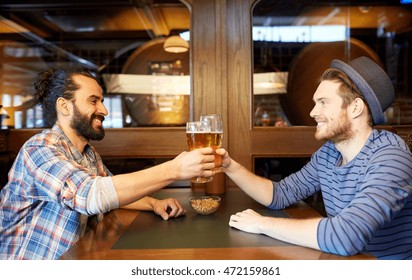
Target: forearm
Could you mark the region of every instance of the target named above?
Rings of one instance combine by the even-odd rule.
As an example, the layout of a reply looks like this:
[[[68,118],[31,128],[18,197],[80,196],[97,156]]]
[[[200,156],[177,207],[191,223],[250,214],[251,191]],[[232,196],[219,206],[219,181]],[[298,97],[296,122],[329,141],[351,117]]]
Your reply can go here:
[[[160,200],[147,196],[143,198],[130,204],[126,205],[121,208],[133,210],[148,211],[152,211],[156,214],[160,216],[165,220],[167,220],[170,218],[185,215],[186,211],[175,198],[169,198]]]
[[[201,148],[188,152],[183,152],[173,159],[158,165],[139,171],[131,173],[113,176],[113,181],[118,197],[120,207],[131,203],[155,192],[177,180],[184,180],[199,176],[208,177],[213,176],[214,161],[213,149],[210,146],[205,148]]]
[[[154,207],[155,199],[151,197],[147,196],[144,197],[136,201],[126,205],[122,206],[121,208],[125,209],[134,210],[149,211],[153,211]]]
[[[238,163],[232,159],[230,165],[225,169],[225,173],[233,180],[235,184],[241,188],[244,192],[255,200],[263,205],[268,206],[272,202],[273,192],[273,185],[272,181],[254,174]]]
[[[120,207],[130,204],[148,195],[153,193],[170,184],[176,180],[173,170],[172,163],[169,161],[150,168],[131,173],[113,176],[113,181],[118,197]]]
[[[305,219],[274,218],[270,217],[262,217],[259,227],[260,233],[264,234],[276,239],[284,241],[289,243],[320,250],[317,239],[317,229],[321,218]]]

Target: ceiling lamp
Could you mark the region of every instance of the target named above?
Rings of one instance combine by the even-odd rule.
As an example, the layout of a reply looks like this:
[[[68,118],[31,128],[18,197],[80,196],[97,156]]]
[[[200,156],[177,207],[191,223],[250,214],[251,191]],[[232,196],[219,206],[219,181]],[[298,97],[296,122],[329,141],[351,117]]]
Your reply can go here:
[[[163,48],[166,52],[175,53],[182,53],[188,51],[189,47],[189,46],[188,42],[179,36],[175,35],[174,35],[167,38],[164,43]]]

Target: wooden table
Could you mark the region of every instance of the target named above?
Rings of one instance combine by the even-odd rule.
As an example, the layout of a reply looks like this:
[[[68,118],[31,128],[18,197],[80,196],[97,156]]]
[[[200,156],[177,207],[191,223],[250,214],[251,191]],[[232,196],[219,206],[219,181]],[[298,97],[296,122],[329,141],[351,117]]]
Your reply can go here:
[[[271,211],[257,203],[237,188],[228,190],[222,197],[221,205],[215,213],[206,216],[195,213],[189,205],[188,198],[199,194],[193,193],[189,188],[177,189],[165,189],[153,195],[159,198],[172,197],[178,198],[187,211],[185,216],[164,221],[152,212],[133,211],[121,209],[112,211],[94,228],[78,241],[76,245],[64,254],[60,259],[93,259],[126,260],[142,259],[151,260],[192,260],[279,259],[283,260],[296,259],[304,260],[313,259],[374,259],[370,256],[361,254],[350,257],[342,257],[299,246],[292,245],[266,236],[246,233],[230,227],[228,225],[230,215],[248,208],[253,209],[262,214],[280,217],[305,218],[320,216],[317,212],[304,203],[299,203],[282,211]]]

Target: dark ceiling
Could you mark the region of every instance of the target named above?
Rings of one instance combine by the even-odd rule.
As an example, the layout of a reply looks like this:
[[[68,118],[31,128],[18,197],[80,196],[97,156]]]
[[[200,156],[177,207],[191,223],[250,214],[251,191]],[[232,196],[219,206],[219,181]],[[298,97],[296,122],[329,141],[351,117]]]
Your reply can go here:
[[[2,0],[0,4],[0,15],[11,20],[44,39],[52,41],[88,40],[92,38],[100,40],[114,40],[131,38],[136,39],[146,40],[161,36],[167,36],[173,33],[189,29],[188,8],[178,0],[120,0],[116,1],[110,0],[89,0],[83,1],[79,0],[63,1],[50,0],[34,1]],[[15,34],[16,40],[20,36]]]
[[[178,0],[60,0],[25,1],[21,0],[1,0],[0,5],[0,16],[10,20],[31,32],[28,34],[23,32],[5,33],[0,29],[0,39],[19,40],[32,39],[37,36],[42,39],[53,42],[63,42],[67,44],[84,41],[96,40],[100,41],[128,40],[136,42],[144,42],[159,37],[164,37],[190,29],[190,13],[187,7]],[[283,21],[273,19],[272,23],[289,25],[299,15],[305,12],[307,7],[335,7],[343,5],[370,6],[380,6],[400,5],[398,1],[349,1],[337,0],[333,1],[327,0],[262,0],[256,4],[253,12],[255,24],[263,24],[268,21],[268,17],[282,17]]]

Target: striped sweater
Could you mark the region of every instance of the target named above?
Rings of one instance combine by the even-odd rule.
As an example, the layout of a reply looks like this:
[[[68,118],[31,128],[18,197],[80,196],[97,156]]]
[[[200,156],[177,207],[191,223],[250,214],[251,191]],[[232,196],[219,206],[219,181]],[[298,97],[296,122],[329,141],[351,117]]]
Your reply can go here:
[[[273,201],[269,207],[273,209],[281,209],[309,196],[320,190],[322,194],[328,216],[322,219],[318,225],[317,238],[321,250],[325,252],[347,256],[363,252],[368,252],[380,259],[412,259],[412,155],[404,141],[397,135],[384,130],[380,131],[375,129],[357,156],[345,166],[339,166],[341,155],[332,142],[327,142],[313,155],[309,163],[299,171],[274,184],[274,190]]]

